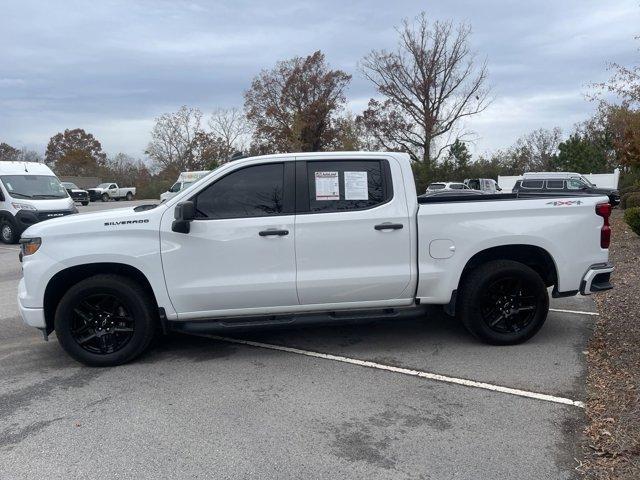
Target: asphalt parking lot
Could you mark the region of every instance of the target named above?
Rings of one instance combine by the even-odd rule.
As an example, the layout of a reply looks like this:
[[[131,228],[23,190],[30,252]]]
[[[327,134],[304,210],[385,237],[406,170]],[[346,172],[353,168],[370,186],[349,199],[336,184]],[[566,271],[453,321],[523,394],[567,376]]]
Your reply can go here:
[[[585,350],[595,316],[582,313],[595,311],[591,298],[579,297],[552,302],[552,311],[542,331],[524,346],[492,347],[475,342],[456,322],[435,312],[427,318],[359,325],[262,332],[235,337],[255,344],[235,343],[219,339],[173,335],[160,340],[151,351],[132,364],[110,369],[85,368],[67,357],[52,335],[46,344],[38,332],[21,324],[15,298],[21,273],[16,246],[1,245],[0,256],[0,478],[257,478],[558,479],[575,478],[575,439],[582,429],[583,408],[557,401],[584,401]],[[544,400],[491,389],[496,386],[552,396]],[[122,207],[137,202],[94,203],[80,211]],[[468,386],[453,382],[461,379],[476,382]],[[292,347],[287,352],[273,348]]]

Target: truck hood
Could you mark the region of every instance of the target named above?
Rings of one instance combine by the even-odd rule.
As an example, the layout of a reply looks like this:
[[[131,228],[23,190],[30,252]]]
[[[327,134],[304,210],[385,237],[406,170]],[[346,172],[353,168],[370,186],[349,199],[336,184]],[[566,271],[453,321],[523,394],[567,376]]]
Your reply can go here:
[[[12,197],[9,199],[11,203],[30,205],[38,211],[49,211],[70,210],[74,209],[75,203],[69,196],[57,199],[30,199],[14,198]]]
[[[165,206],[159,206],[155,208],[136,212],[134,207],[129,207],[84,214],[76,214],[45,221],[30,226],[21,236],[26,237],[42,237],[54,235],[74,235],[90,233],[100,233],[121,231],[129,229],[149,228],[154,222],[158,224]]]

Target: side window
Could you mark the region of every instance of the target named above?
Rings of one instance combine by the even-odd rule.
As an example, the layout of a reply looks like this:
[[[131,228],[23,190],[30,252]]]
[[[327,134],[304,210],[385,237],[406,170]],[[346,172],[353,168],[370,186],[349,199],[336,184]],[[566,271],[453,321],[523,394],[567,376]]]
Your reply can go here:
[[[348,161],[307,161],[308,211],[313,212],[331,212],[355,210],[370,208],[385,202],[392,197],[392,186],[387,184],[383,162],[376,160],[366,160]],[[303,212],[307,208],[302,208]]]
[[[582,189],[585,185],[582,181],[574,179],[571,179],[567,181],[567,188],[570,190],[578,190]]]
[[[547,180],[546,184],[548,189],[563,189],[564,187],[564,180]]]
[[[115,189],[116,187],[116,185],[115,184],[111,184],[109,188],[110,189]]]
[[[542,189],[543,187],[543,181],[541,180],[523,180],[521,184],[522,188],[537,189]]]
[[[464,187],[464,185],[460,184],[451,184],[450,187],[452,189],[463,189]]]
[[[258,217],[283,214],[284,166],[281,162],[247,167],[233,172],[218,180],[197,195],[194,200],[197,218],[219,219],[230,218]]]

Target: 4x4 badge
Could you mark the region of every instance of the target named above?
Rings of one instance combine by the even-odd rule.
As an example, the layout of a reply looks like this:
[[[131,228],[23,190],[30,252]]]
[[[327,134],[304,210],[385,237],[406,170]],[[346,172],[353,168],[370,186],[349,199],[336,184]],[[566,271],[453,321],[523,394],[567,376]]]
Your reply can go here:
[[[570,200],[566,201],[555,201],[547,202],[547,205],[560,206],[581,205],[583,202],[579,200]]]

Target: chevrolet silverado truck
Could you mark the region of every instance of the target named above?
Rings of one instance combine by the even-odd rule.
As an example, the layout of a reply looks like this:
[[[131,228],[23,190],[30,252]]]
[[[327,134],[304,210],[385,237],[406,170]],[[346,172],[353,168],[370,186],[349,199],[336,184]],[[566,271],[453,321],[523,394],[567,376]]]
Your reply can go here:
[[[123,199],[129,201],[133,200],[137,189],[133,187],[120,187],[115,183],[103,183],[95,187],[88,190],[89,196],[91,201],[95,201],[99,200],[106,202],[112,199],[118,200]]]
[[[490,344],[517,344],[531,338],[544,324],[549,309],[549,288],[556,297],[609,290],[612,266],[608,261],[610,205],[606,196],[518,198],[516,194],[417,197],[409,156],[400,153],[326,152],[252,157],[230,162],[162,204],[138,206],[55,219],[29,227],[21,239],[22,278],[17,296],[23,320],[47,335],[54,331],[61,346],[76,360],[92,366],[112,366],[132,360],[148,347],[156,331],[222,332],[256,327],[398,318],[421,313],[426,305],[439,305],[458,318],[475,337]]]

